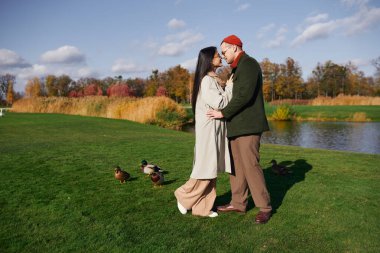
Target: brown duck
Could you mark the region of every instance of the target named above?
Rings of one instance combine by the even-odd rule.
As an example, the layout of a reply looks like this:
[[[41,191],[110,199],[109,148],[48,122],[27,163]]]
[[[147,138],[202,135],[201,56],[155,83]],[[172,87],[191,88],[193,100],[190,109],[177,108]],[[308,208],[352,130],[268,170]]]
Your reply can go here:
[[[278,175],[285,175],[290,174],[293,172],[287,168],[287,167],[283,165],[277,164],[277,161],[273,159],[270,163],[272,163],[272,172]]]
[[[161,187],[164,181],[164,177],[163,173],[159,172],[152,172],[150,175],[151,180],[154,186],[157,187],[155,186],[159,186]]]
[[[126,183],[124,182],[130,178],[130,174],[128,172],[124,171],[118,166],[117,165],[115,169],[115,173],[114,175],[116,180],[120,180],[120,183]]]

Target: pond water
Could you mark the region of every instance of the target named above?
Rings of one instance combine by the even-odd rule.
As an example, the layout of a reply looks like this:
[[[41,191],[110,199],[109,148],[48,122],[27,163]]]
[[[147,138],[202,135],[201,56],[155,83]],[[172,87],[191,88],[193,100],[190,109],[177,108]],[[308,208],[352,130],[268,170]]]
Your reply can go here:
[[[303,147],[350,151],[375,154],[380,154],[380,122],[367,122],[363,123],[351,122],[297,122],[293,121],[287,122],[269,121],[271,131],[263,133],[262,143],[267,143],[285,145],[299,146]],[[194,132],[194,126],[186,126],[183,131]]]

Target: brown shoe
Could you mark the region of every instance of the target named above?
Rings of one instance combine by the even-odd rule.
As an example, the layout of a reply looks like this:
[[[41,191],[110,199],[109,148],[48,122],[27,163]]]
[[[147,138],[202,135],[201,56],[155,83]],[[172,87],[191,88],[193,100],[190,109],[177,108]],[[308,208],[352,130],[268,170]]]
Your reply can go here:
[[[241,210],[234,207],[230,204],[229,204],[222,206],[218,206],[217,209],[219,212],[234,212],[243,213],[244,215],[245,211],[246,210]]]
[[[258,224],[264,224],[268,222],[271,216],[271,212],[269,211],[270,212],[266,212],[258,211],[260,212],[256,215],[255,219],[255,223]]]

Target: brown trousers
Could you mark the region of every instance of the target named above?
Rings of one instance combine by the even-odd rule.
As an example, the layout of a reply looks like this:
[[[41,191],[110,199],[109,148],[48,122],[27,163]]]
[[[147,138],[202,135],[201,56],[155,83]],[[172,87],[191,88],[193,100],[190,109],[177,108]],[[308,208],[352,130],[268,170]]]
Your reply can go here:
[[[186,183],[177,189],[174,193],[175,197],[176,197],[178,202],[182,204],[182,206],[189,210],[191,209],[193,215],[204,216],[208,216],[210,213],[215,201],[216,197],[216,179],[205,179],[203,180],[190,178]]]
[[[232,196],[231,205],[241,210],[246,210],[248,194],[248,188],[251,193],[255,206],[259,208],[262,211],[267,212],[272,210],[270,203],[270,197],[266,185],[262,169],[259,163],[260,157],[259,151],[261,135],[250,135],[248,136],[242,136],[230,140],[231,149],[233,158],[234,168],[233,172],[230,176],[230,181]]]

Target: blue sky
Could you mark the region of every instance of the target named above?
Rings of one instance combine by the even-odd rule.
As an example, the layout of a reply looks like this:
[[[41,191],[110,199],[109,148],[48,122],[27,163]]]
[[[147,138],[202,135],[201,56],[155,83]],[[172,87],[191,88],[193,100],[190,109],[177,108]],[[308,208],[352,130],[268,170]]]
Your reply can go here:
[[[121,75],[125,78],[148,77],[153,69],[164,71],[179,64],[193,72],[198,53],[201,48],[213,45],[218,46],[223,38],[234,33],[242,39],[244,50],[259,61],[265,58],[277,63],[284,63],[287,57],[291,57],[297,61],[302,68],[304,78],[308,77],[318,62],[323,63],[329,59],[341,65],[351,61],[368,75],[373,75],[375,70],[370,61],[380,56],[380,0],[318,0],[313,1],[297,0],[220,0],[216,1],[198,0],[135,0],[4,0],[0,0],[0,74],[9,73],[16,75],[16,91],[23,91],[27,79],[38,76],[69,74],[74,80],[83,77],[103,78],[109,76]]]

